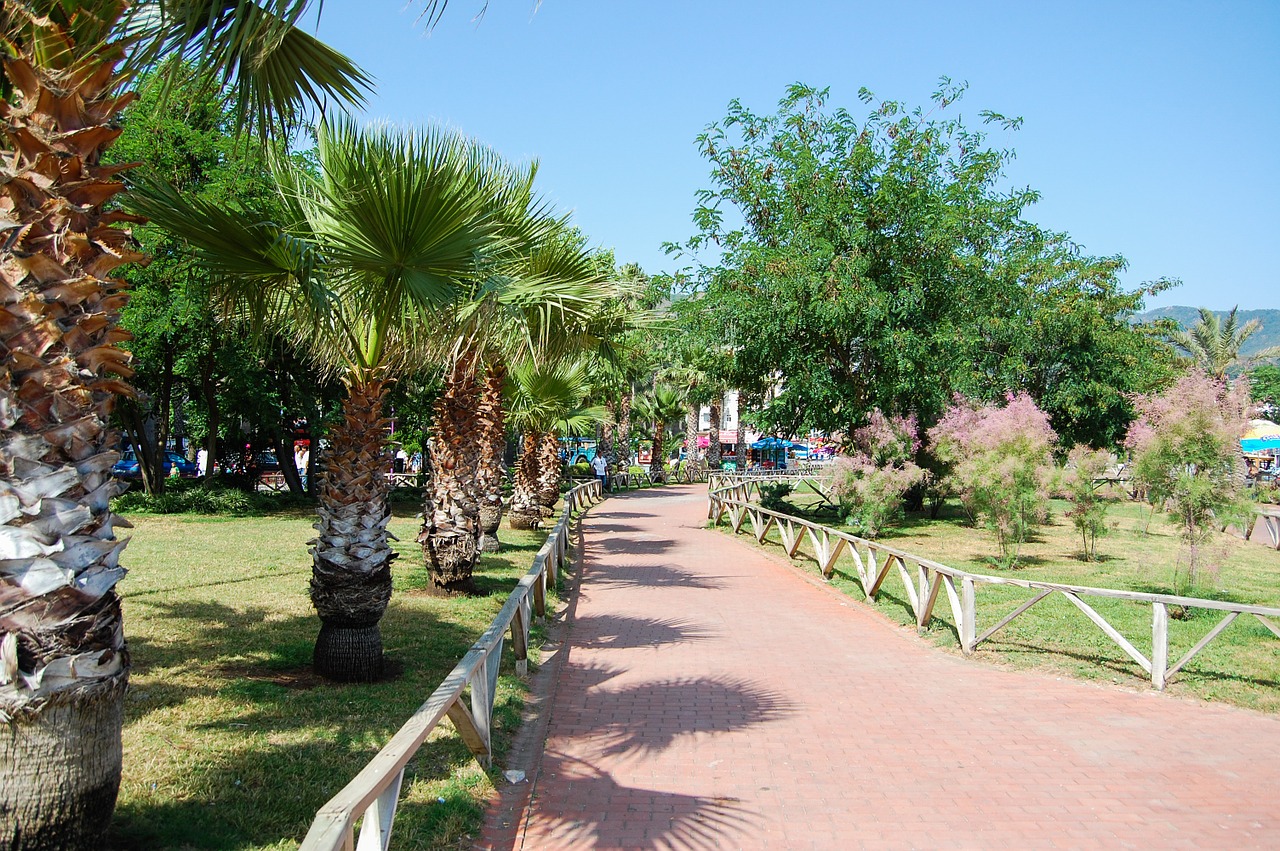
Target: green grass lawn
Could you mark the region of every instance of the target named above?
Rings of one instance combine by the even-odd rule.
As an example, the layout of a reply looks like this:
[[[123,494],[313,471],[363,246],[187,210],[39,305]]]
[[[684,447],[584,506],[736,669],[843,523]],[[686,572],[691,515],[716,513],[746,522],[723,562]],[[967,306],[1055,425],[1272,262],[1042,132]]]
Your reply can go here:
[[[1180,545],[1173,528],[1146,506],[1128,501],[1114,503],[1110,512],[1111,533],[1099,541],[1099,562],[1082,561],[1078,534],[1064,515],[1068,503],[1054,501],[1051,521],[1023,546],[1021,566],[1005,571],[991,563],[998,550],[992,533],[968,525],[951,506],[936,522],[915,514],[885,532],[880,540],[899,549],[968,571],[1027,579],[1158,593],[1174,593]],[[1062,595],[1054,593],[977,647],[977,658],[1022,667],[1034,667],[1083,678],[1110,681],[1137,688],[1149,687],[1149,676]],[[1241,616],[1183,668],[1166,688],[1169,693],[1224,701],[1268,712],[1280,712],[1280,641],[1252,616]],[[1224,558],[1220,568],[1189,595],[1280,607],[1280,553],[1260,544],[1222,535],[1216,544]],[[1152,642],[1151,605],[1091,597],[1086,600],[1149,658]],[[1033,595],[1027,590],[978,584],[976,594],[978,634]],[[1172,665],[1217,623],[1221,616],[1212,611],[1190,609],[1185,619],[1170,618],[1169,657]],[[903,624],[915,623],[896,569],[887,580],[874,607]],[[940,597],[926,635],[941,646],[961,651],[945,594]],[[866,600],[847,552],[838,561],[832,583],[856,599]],[[819,503],[813,494],[799,493],[787,498],[804,509]],[[769,548],[782,553],[776,528],[768,536]],[[804,562],[812,566],[807,543],[800,548]],[[834,519],[818,519],[827,525],[838,525]]]
[[[311,648],[319,626],[308,601],[310,515],[302,511],[262,517],[131,516],[136,528],[125,556],[131,574],[121,586],[133,668],[124,733],[124,776],[111,839],[120,848],[290,848],[302,840],[317,809],[346,784],[434,689],[493,618],[545,539],[545,534],[502,531],[503,553],[484,558],[476,582],[488,596],[446,599],[429,596],[411,509],[399,513],[391,525],[401,556],[394,566],[396,591],[381,626],[387,655],[402,674],[380,684],[340,686],[318,680],[309,671]],[[492,784],[446,720],[409,766],[395,829],[396,847],[464,848],[479,828]],[[513,675],[509,649],[496,700],[493,738],[498,764],[518,726],[525,688]]]

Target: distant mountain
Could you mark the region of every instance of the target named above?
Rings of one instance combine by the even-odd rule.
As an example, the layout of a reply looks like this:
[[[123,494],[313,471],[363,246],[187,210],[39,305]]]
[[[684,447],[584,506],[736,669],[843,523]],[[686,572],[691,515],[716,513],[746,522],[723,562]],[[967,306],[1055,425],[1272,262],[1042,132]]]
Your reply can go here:
[[[1240,326],[1252,319],[1258,319],[1262,327],[1248,339],[1241,350],[1241,356],[1248,357],[1261,350],[1273,346],[1280,346],[1280,309],[1262,309],[1258,310],[1240,310],[1237,314],[1237,320]],[[1144,322],[1165,318],[1172,318],[1184,328],[1189,328],[1199,320],[1198,308],[1183,306],[1171,306],[1151,310],[1138,315],[1137,319]],[[1229,311],[1214,311],[1225,318]]]

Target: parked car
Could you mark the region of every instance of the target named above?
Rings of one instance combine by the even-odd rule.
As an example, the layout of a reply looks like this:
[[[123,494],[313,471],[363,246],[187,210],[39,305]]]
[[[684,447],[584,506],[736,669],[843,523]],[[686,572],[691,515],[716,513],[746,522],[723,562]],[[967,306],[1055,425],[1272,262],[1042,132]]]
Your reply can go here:
[[[141,479],[140,463],[133,449],[126,449],[119,460],[113,465],[112,472],[117,477],[127,479]],[[197,475],[196,465],[177,452],[167,451],[165,457],[163,475],[168,476],[175,467],[181,477],[193,477]]]

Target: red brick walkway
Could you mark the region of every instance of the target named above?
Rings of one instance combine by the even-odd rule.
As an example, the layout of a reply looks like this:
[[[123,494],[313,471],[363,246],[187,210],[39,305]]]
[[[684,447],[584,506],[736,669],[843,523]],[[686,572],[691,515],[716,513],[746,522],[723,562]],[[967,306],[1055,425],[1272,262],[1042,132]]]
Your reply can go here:
[[[745,536],[737,541],[705,527],[705,487],[689,486],[616,495],[586,516],[583,577],[561,667],[543,709],[550,712],[544,752],[525,765],[531,782],[511,787],[491,816],[484,847],[536,849],[623,848],[718,849],[723,848],[1280,847],[1280,720],[1232,708],[994,668],[945,653],[758,550]],[[510,808],[531,790],[529,806]]]

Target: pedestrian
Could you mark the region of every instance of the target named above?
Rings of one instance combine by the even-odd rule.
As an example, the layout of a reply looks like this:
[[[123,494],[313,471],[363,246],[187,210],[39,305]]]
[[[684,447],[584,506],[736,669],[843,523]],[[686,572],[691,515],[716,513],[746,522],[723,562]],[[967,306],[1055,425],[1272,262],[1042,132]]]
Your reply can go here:
[[[601,489],[606,492],[609,490],[608,475],[608,464],[604,457],[600,454],[596,454],[591,463],[592,468],[599,479],[601,483]]]
[[[295,466],[299,476],[301,485],[305,491],[308,486],[309,444],[305,442],[298,442],[295,446],[294,456]]]
[[[196,459],[197,475],[201,477],[208,475],[208,451],[204,448],[200,448],[197,452]]]

